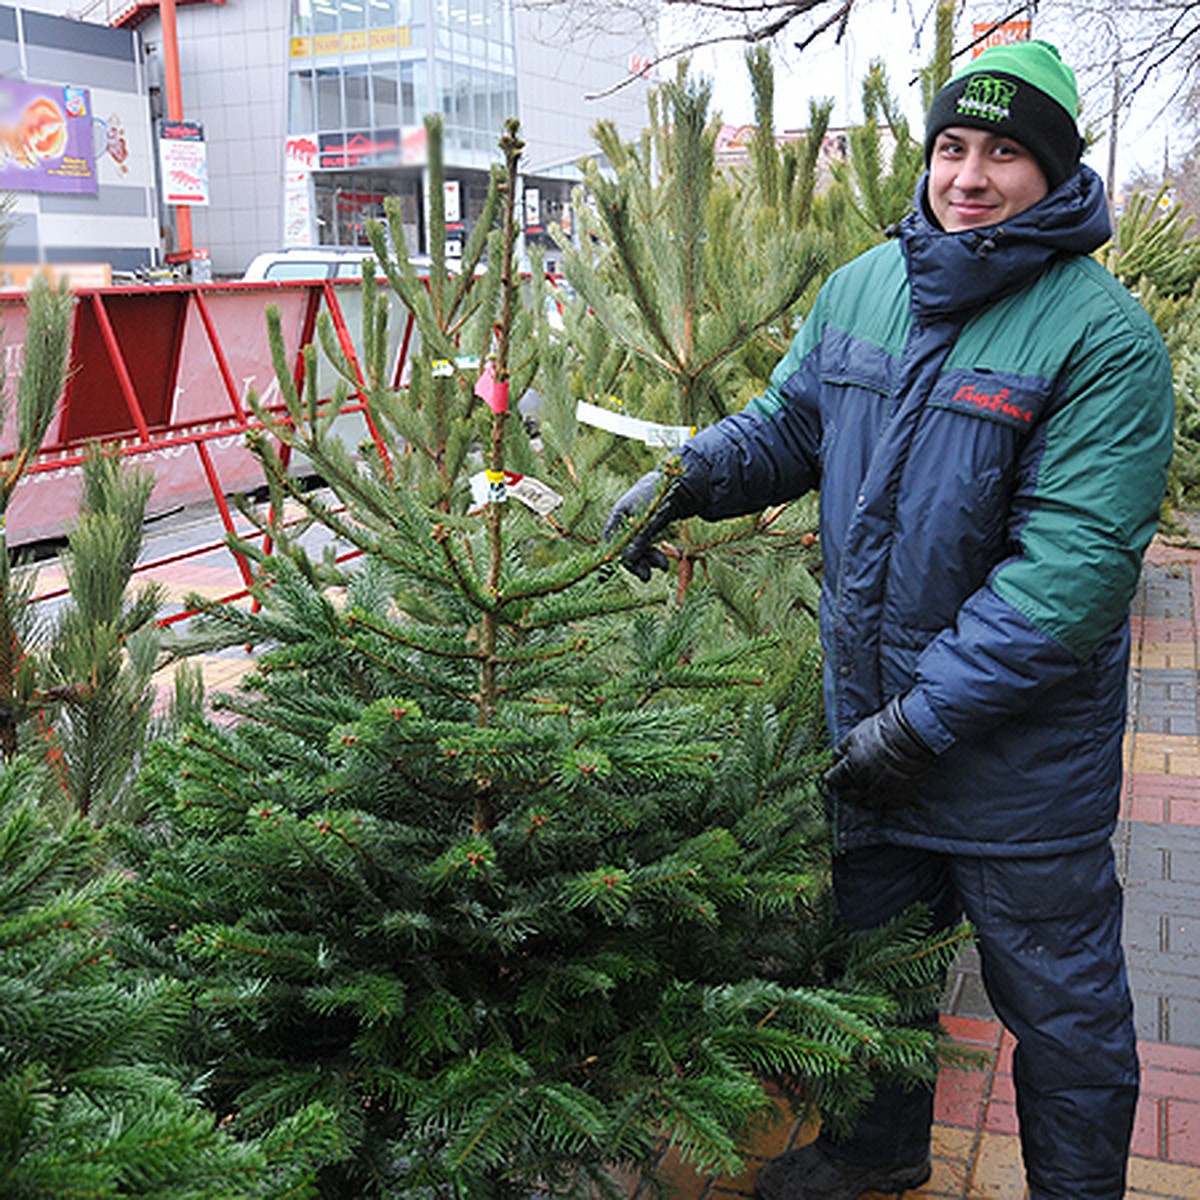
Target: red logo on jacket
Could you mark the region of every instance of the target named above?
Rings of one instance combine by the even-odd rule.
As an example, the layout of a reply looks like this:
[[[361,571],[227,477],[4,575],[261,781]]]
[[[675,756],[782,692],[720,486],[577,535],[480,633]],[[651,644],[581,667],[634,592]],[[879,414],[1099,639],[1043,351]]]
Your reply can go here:
[[[971,384],[965,384],[955,393],[952,399],[954,403],[968,404],[980,409],[985,409],[998,412],[1026,423],[1032,423],[1033,412],[1008,401],[1011,394],[1009,387],[992,394],[980,392]]]

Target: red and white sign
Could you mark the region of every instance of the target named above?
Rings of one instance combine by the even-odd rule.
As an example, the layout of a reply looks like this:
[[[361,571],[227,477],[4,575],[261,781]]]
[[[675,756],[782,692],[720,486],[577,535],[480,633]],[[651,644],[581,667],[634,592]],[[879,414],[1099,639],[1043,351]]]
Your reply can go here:
[[[315,244],[312,171],[319,159],[318,136],[314,133],[309,135],[294,135],[288,138],[285,145],[284,238],[284,246],[306,247]]]
[[[972,28],[975,41],[973,48],[973,56],[977,57],[989,48],[1030,40],[1031,32],[1030,20],[1011,20],[999,23],[987,22],[974,22]]]
[[[178,122],[164,121],[159,143],[164,201],[171,205],[208,206],[209,200],[206,148],[202,125],[192,122]]]

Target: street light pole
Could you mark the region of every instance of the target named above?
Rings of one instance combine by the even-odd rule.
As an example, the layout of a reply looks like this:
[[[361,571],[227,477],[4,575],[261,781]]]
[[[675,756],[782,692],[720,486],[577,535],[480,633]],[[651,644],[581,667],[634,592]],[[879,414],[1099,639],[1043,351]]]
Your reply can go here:
[[[167,107],[167,120],[180,123],[184,119],[176,17],[176,0],[159,0],[163,44],[165,84]],[[167,262],[191,264],[195,259],[207,260],[207,251],[197,251],[193,245],[191,206],[186,204],[175,204],[176,250],[167,256]]]

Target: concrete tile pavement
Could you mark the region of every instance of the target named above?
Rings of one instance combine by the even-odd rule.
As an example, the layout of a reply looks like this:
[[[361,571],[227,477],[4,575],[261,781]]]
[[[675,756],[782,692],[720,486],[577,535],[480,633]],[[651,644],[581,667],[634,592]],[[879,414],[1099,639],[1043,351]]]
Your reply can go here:
[[[1148,556],[1131,619],[1133,647],[1123,809],[1114,844],[1126,890],[1126,943],[1142,1060],[1142,1085],[1126,1196],[1132,1200],[1200,1200],[1200,551],[1156,541]],[[935,1200],[1023,1200],[1026,1195],[1017,1136],[1011,1072],[1012,1037],[995,1020],[982,989],[973,952],[967,952],[952,971],[943,1008],[943,1024],[952,1037],[985,1052],[985,1070],[943,1073],[935,1106],[934,1175],[926,1186],[907,1195]],[[237,595],[245,587],[233,557],[221,543],[222,531],[213,510],[186,513],[149,530],[144,560],[162,562],[143,573],[168,588],[168,614],[179,611],[189,591],[220,599]],[[747,1149],[747,1169],[736,1177],[701,1177],[670,1157],[662,1167],[671,1200],[742,1200],[752,1196],[757,1169],[771,1156],[811,1139],[817,1130],[781,1112],[778,1121],[755,1136]],[[231,690],[250,665],[248,655],[235,651],[198,659],[209,690]],[[50,562],[41,568],[39,592],[61,583],[59,568]],[[177,558],[187,546],[202,552]]]

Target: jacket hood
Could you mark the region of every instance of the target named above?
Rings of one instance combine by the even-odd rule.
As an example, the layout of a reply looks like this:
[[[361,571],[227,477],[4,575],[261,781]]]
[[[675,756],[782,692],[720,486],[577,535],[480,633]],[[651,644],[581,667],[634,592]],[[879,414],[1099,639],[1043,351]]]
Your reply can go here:
[[[930,216],[926,201],[928,173],[921,175],[914,198],[915,210],[902,220],[897,230],[906,258],[914,315],[927,319],[964,314],[1032,284],[1056,256],[1090,254],[1112,236],[1102,181],[1092,169],[1083,164],[1066,181],[1029,208],[1000,224],[951,233],[941,229]]]

